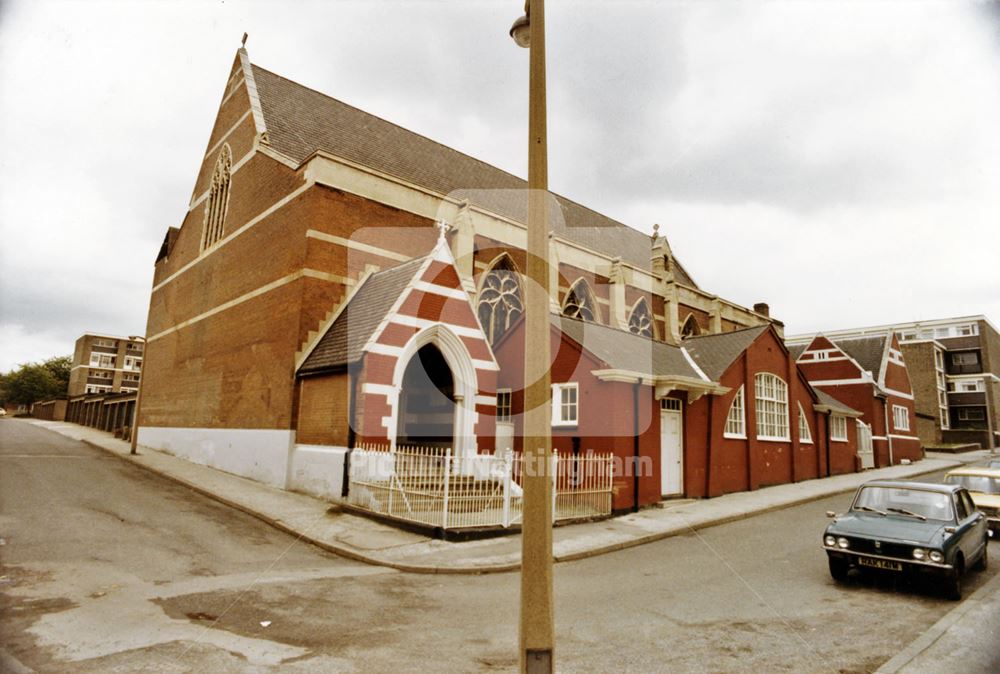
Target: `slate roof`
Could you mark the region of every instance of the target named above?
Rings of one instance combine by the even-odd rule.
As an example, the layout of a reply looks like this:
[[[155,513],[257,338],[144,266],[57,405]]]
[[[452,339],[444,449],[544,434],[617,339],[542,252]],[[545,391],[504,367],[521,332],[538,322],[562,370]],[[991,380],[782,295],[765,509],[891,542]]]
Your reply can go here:
[[[300,164],[316,151],[321,150],[440,193],[468,199],[473,204],[521,222],[526,222],[527,200],[526,181],[500,169],[259,67],[252,65],[270,147]],[[622,259],[643,270],[650,267],[651,245],[649,236],[559,195],[553,195],[561,206],[564,218],[550,217],[551,225],[556,234],[593,249]],[[675,278],[679,283],[698,288],[681,264],[675,259]]]
[[[786,343],[786,347],[792,355],[793,359],[797,361],[798,359],[806,349],[809,344],[805,344],[787,345]]]
[[[888,337],[887,335],[877,335],[864,337],[834,340],[835,345],[853,358],[862,368],[871,372],[876,381],[880,380],[883,355]]]
[[[362,356],[362,349],[404,291],[425,260],[424,256],[369,276],[351,298],[348,304],[325,333],[299,369],[299,374],[309,374],[339,368],[356,361]]]
[[[861,415],[861,412],[854,409],[839,401],[827,393],[817,388],[812,388],[817,395],[818,402],[832,409],[833,411],[856,415]]]
[[[701,380],[700,376],[687,360],[679,347],[671,345],[615,328],[551,313],[550,320],[554,326],[612,368],[659,376],[681,376]]]
[[[767,324],[730,332],[697,336],[693,336],[685,339],[683,345],[702,371],[710,378],[715,381],[719,381],[722,375],[729,367],[758,336],[768,329]]]

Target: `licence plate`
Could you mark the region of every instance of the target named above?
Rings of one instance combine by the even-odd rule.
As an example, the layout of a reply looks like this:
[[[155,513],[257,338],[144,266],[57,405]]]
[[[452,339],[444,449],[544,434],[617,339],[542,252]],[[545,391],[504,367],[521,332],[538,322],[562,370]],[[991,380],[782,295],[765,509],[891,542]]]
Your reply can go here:
[[[902,571],[902,564],[898,562],[879,559],[873,559],[865,557],[858,557],[858,565],[879,569],[898,571]]]

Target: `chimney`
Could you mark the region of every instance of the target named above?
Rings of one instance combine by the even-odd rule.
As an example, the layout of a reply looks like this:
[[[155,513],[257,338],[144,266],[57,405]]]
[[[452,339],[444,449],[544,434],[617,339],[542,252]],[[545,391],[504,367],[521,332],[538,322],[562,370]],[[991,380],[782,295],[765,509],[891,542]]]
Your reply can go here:
[[[756,313],[760,314],[766,317],[769,317],[769,304],[761,302],[754,304],[753,309]]]

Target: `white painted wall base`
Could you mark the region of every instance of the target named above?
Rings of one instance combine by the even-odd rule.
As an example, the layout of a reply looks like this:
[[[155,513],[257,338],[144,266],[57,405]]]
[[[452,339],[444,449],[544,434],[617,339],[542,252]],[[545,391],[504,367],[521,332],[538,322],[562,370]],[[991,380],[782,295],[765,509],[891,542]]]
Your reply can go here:
[[[342,495],[344,465],[347,448],[334,446],[304,445],[300,444],[293,447],[289,463],[287,489],[330,500],[340,500]]]
[[[255,480],[269,485],[285,488],[289,464],[289,454],[294,444],[294,431],[263,429],[219,429],[197,428],[139,427],[137,437],[138,444],[164,451],[187,460]]]

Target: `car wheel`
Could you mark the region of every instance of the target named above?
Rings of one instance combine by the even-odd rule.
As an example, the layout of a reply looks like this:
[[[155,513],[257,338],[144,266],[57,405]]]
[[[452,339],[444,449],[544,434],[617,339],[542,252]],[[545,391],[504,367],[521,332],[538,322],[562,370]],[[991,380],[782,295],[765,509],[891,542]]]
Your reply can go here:
[[[985,571],[988,567],[988,552],[989,540],[988,538],[984,540],[984,542],[982,554],[978,561],[977,560],[976,569],[980,571]]]
[[[947,598],[956,601],[962,600],[962,579],[963,573],[961,566],[957,565],[956,568],[946,574],[944,588]]]
[[[846,581],[848,575],[849,565],[847,561],[839,558],[829,557],[828,560],[830,573],[833,579],[838,582],[842,582]]]

